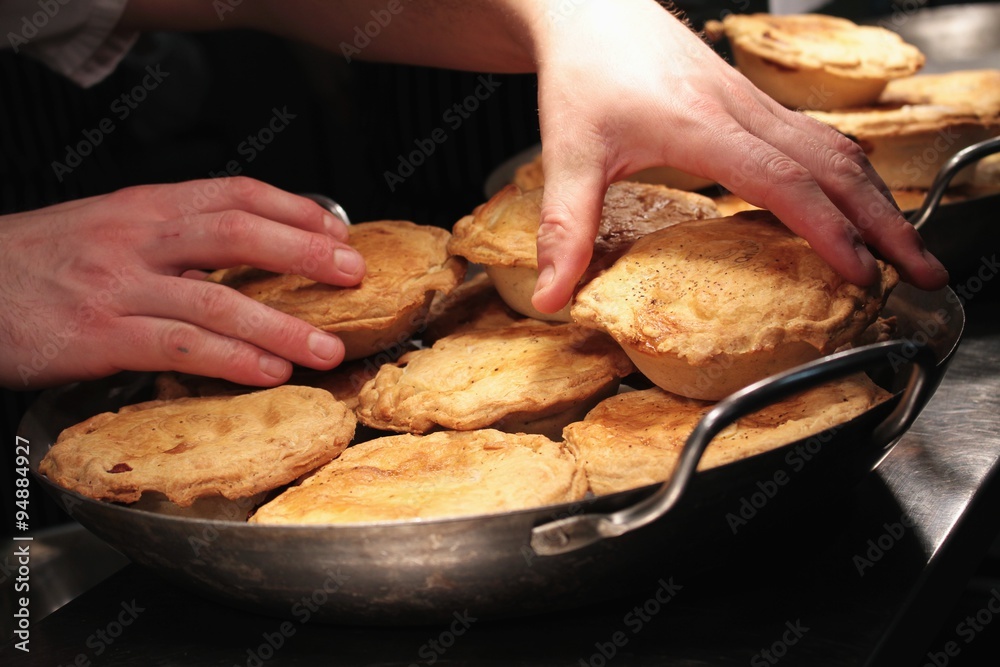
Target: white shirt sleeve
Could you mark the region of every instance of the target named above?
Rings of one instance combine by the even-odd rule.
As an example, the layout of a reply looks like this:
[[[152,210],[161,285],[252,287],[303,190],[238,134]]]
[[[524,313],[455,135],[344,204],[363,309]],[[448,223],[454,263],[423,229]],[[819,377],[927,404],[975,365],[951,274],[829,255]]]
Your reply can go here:
[[[0,48],[8,48],[36,59],[83,87],[89,87],[99,82],[112,72],[136,41],[138,32],[125,32],[116,28],[127,0],[5,0],[0,6],[0,32],[3,36]]]

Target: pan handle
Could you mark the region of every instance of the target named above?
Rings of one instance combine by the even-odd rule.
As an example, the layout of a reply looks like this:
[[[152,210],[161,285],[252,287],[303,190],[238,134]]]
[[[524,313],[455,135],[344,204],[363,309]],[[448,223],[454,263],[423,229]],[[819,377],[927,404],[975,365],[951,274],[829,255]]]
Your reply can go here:
[[[605,538],[618,536],[651,523],[665,514],[677,503],[694,474],[705,450],[716,435],[738,419],[794,394],[829,381],[860,372],[878,363],[889,364],[895,368],[912,360],[913,366],[907,387],[896,409],[873,431],[872,440],[889,446],[909,428],[932,391],[932,384],[929,379],[936,363],[934,355],[927,347],[903,340],[877,343],[833,354],[762,380],[736,392],[718,403],[700,420],[686,441],[673,474],[655,493],[636,504],[616,512],[575,515],[540,525],[532,529],[531,546],[537,555],[556,555],[578,549]]]
[[[326,195],[318,193],[312,193],[304,192],[299,195],[312,200],[343,221],[346,225],[350,225],[351,222],[345,210],[337,201]]]
[[[1000,135],[964,148],[951,157],[940,170],[934,180],[920,208],[909,216],[909,221],[918,230],[928,222],[935,212],[947,187],[955,175],[965,167],[983,158],[1000,151]]]

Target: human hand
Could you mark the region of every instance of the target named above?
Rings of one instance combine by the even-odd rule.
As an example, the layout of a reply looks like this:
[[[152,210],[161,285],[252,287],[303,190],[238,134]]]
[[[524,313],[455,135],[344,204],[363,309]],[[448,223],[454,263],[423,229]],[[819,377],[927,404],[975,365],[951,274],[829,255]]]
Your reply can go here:
[[[671,166],[716,181],[750,203],[769,210],[804,239],[846,279],[861,286],[875,281],[877,268],[867,243],[900,271],[903,279],[921,288],[934,289],[947,285],[947,271],[925,248],[917,232],[901,215],[883,181],[872,169],[859,146],[831,128],[777,104],[726,63],[680,21],[651,0],[610,3],[596,0],[536,20],[536,58],[539,65],[539,105],[546,184],[538,242],[539,279],[532,304],[543,312],[555,312],[569,300],[590,258],[605,191],[610,183],[649,166]]]
[[[219,377],[245,384],[271,386],[288,379],[292,362],[318,369],[332,368],[344,358],[342,341],[294,317],[275,311],[225,286],[202,280],[205,270],[247,264],[271,271],[298,273],[330,285],[356,285],[365,273],[362,257],[348,246],[345,224],[312,201],[244,177],[128,188],[109,194],[0,218],[0,347],[0,385],[20,389],[37,388],[71,381],[102,377],[121,370],[172,370]]]

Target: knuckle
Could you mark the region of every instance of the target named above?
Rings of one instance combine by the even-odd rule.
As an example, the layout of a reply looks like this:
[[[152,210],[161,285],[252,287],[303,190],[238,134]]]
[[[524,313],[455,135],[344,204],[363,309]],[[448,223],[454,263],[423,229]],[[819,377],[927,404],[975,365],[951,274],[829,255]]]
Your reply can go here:
[[[308,234],[308,239],[300,259],[293,268],[295,273],[312,273],[319,267],[324,265],[332,257],[334,245],[328,238],[315,234]]]
[[[766,158],[762,164],[762,171],[769,185],[776,188],[781,188],[795,186],[806,183],[811,179],[808,170],[789,156],[782,154],[777,154]]]
[[[256,231],[256,222],[253,216],[241,210],[230,209],[216,214],[216,232],[220,240],[229,244],[237,244],[250,240]]]
[[[263,195],[266,186],[260,181],[250,177],[244,176],[234,176],[226,179],[226,186],[230,191],[234,197],[241,201],[253,202]]]
[[[231,290],[216,284],[206,282],[199,285],[199,289],[196,294],[194,306],[195,310],[213,322],[227,318],[232,312],[232,300],[233,294]]]

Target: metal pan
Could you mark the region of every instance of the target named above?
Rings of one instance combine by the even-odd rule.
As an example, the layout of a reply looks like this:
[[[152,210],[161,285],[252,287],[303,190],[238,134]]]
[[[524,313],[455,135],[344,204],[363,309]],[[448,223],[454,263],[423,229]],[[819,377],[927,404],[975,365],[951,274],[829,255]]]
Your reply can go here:
[[[73,518],[135,562],[194,592],[237,607],[291,619],[354,624],[421,624],[452,620],[454,613],[465,611],[476,618],[522,615],[578,606],[616,596],[669,574],[679,575],[710,567],[714,556],[732,552],[734,540],[752,538],[793,510],[839,494],[869,473],[931,397],[961,339],[965,316],[959,299],[949,288],[928,294],[902,284],[891,296],[885,312],[896,315],[902,341],[857,348],[759,383],[723,402],[691,433],[676,475],[668,483],[573,503],[509,513],[422,522],[393,522],[338,526],[269,526],[165,516],[96,501],[60,488],[37,473],[39,462],[62,429],[95,413],[147,398],[148,376],[122,375],[100,382],[73,385],[45,393],[22,420],[19,435],[30,443],[32,471]],[[728,422],[784,395],[830,378],[880,365],[887,367],[877,381],[897,394],[894,399],[820,435],[697,474],[694,466],[712,436]],[[735,530],[731,519],[751,497],[760,516],[747,519]],[[773,488],[762,507],[755,495]],[[773,481],[778,470],[788,478],[779,487]]]

